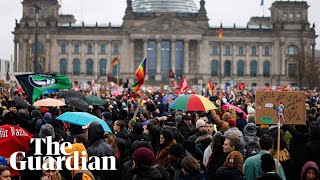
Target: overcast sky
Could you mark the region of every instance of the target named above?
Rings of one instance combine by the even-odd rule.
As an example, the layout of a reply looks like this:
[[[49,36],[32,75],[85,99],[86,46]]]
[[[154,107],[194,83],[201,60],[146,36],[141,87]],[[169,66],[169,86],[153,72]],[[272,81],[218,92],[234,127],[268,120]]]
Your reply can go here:
[[[221,20],[224,26],[233,26],[233,22],[240,26],[246,26],[247,23],[252,16],[262,16],[264,11],[264,16],[270,16],[270,12],[269,9],[275,0],[264,0],[264,7],[260,6],[261,0],[206,0],[206,7],[210,21],[208,22],[212,26],[218,26]],[[77,24],[83,21],[87,24],[104,23],[112,22],[114,24],[121,24],[124,14],[126,6],[126,0],[62,0],[62,8],[60,9],[63,14],[73,14],[77,20]],[[15,23],[15,19],[21,20],[22,14],[22,0],[0,0],[0,20],[1,24],[0,29],[0,58],[9,59],[13,53],[13,36],[11,32],[14,30]],[[320,15],[319,11],[320,5],[320,0],[306,0],[310,6],[309,11],[309,21],[312,26],[315,21],[317,34],[320,34]],[[320,41],[318,37],[316,49],[320,49]],[[195,1],[199,8],[199,0],[195,0]]]

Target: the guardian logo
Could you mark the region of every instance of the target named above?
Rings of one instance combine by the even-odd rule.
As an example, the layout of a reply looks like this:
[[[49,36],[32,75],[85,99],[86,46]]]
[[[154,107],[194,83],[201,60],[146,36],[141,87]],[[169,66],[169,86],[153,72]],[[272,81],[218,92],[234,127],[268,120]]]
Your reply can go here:
[[[72,156],[66,157],[71,154],[65,151],[72,148],[72,144],[68,142],[65,142],[60,145],[58,142],[52,142],[52,137],[47,137],[45,138],[31,138],[30,143],[36,142],[35,143],[36,150],[34,156],[28,157],[27,156],[27,160],[22,160],[25,156],[25,152],[20,151],[13,153],[10,157],[10,165],[13,169],[18,170],[25,170],[27,164],[29,170],[49,170],[51,169],[62,170],[62,161],[65,161],[65,167],[69,170],[116,170],[116,158],[113,156],[109,156],[99,157],[93,156],[89,157],[89,161],[87,163],[87,155],[86,151],[82,151],[81,154],[77,151],[74,151]],[[45,143],[47,147],[47,154],[43,155],[41,149],[41,140]],[[48,166],[42,164],[47,158],[52,158],[57,161],[56,168],[54,162],[55,161],[50,161]],[[74,163],[71,164],[72,158]]]

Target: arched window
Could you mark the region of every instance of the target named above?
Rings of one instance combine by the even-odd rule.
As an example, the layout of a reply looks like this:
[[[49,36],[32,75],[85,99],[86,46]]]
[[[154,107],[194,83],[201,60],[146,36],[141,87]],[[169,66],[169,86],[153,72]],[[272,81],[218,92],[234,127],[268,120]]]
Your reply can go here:
[[[251,60],[250,67],[250,76],[252,77],[256,77],[257,75],[257,61],[253,60],[252,62]]]
[[[237,76],[239,77],[243,77],[244,75],[244,61],[243,60],[239,60],[237,64]]]
[[[265,77],[269,77],[270,75],[270,62],[266,60],[265,62],[264,60],[263,67],[263,76]]]
[[[44,45],[40,42],[37,43],[38,44],[37,47],[37,53],[40,54],[44,54],[45,53],[45,49]],[[32,53],[35,54],[36,47],[36,43],[35,43],[33,43],[32,46]]]
[[[93,75],[93,60],[92,59],[88,59],[86,62],[86,75]]]
[[[211,63],[211,76],[218,76],[218,61],[216,60],[212,60]]]
[[[74,59],[73,62],[73,75],[80,75],[80,60],[78,59]]]
[[[230,60],[226,60],[224,64],[224,76],[229,77],[231,76],[231,61]]]
[[[286,55],[294,55],[298,54],[298,47],[294,45],[291,45],[287,47],[286,50]]]
[[[99,66],[99,74],[102,75],[106,75],[107,61],[106,59],[100,59]]]
[[[63,58],[64,59],[60,59],[60,74],[65,75],[67,74],[67,60]]]

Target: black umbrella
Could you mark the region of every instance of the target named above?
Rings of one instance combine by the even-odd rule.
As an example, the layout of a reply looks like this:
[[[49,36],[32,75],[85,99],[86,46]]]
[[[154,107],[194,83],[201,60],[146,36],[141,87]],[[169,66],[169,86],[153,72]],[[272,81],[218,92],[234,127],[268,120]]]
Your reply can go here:
[[[18,96],[14,96],[13,99],[14,102],[16,106],[19,106],[23,108],[28,108],[30,105],[26,102],[28,101],[23,100],[22,98]]]
[[[66,102],[68,101],[66,99],[71,97],[75,97],[83,100],[87,100],[86,99],[82,92],[78,91],[70,90],[72,91],[65,91],[59,92],[58,96],[59,98],[63,98],[67,101]]]
[[[79,98],[74,98],[75,97],[71,98],[66,98],[70,100],[69,102],[66,101],[68,105],[77,109],[84,111],[88,111],[89,109],[89,104],[83,100]]]

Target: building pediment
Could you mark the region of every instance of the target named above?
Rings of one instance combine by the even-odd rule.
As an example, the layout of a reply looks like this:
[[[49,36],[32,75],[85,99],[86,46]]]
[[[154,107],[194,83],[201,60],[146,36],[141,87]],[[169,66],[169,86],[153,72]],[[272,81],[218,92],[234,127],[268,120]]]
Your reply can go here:
[[[128,31],[131,33],[148,33],[155,34],[153,33],[160,34],[202,34],[203,30],[195,26],[196,22],[194,23],[195,25],[190,24],[182,21],[173,17],[167,16],[163,16],[138,26],[133,28]]]

